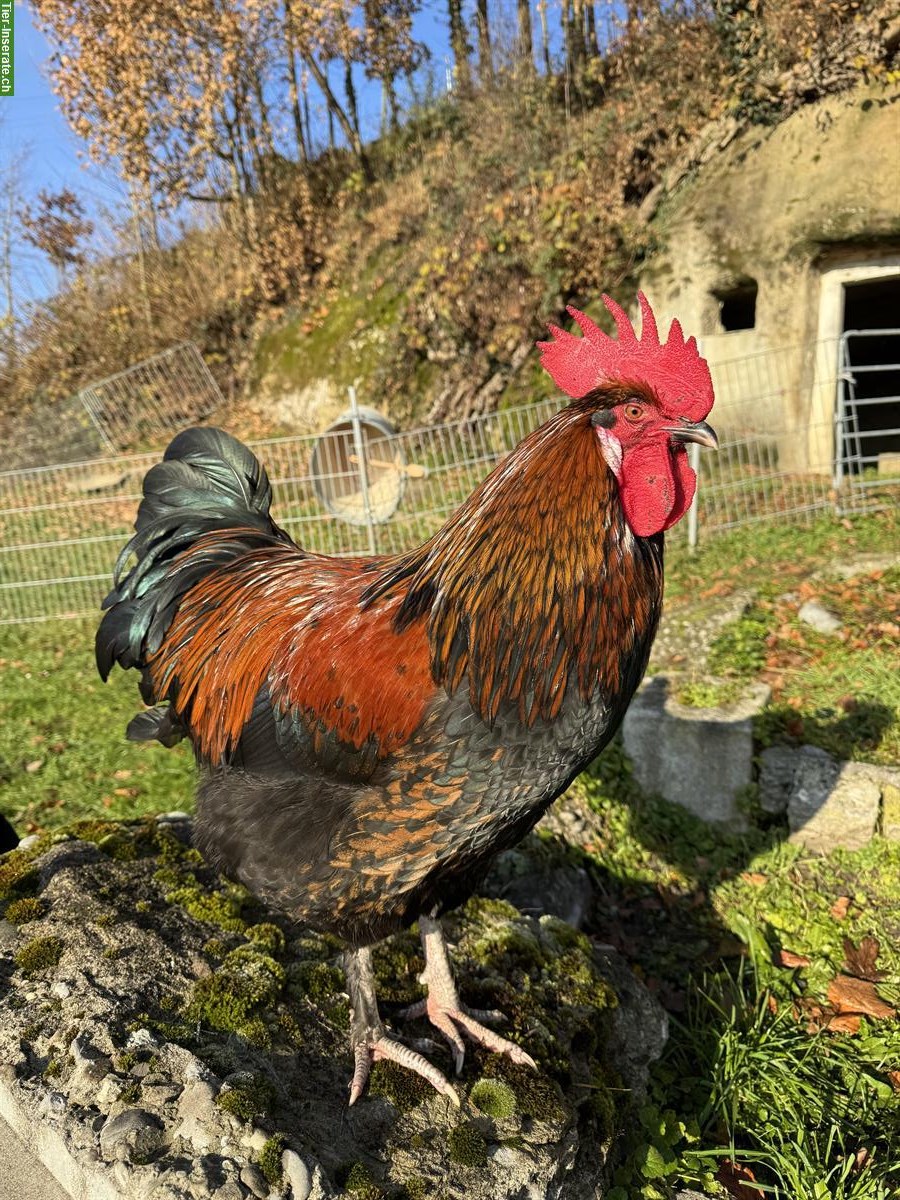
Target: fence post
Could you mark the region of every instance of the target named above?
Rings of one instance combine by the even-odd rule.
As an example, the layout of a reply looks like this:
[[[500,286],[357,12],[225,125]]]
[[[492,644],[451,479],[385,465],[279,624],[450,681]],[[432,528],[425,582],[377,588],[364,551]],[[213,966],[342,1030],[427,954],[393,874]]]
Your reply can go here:
[[[370,554],[376,555],[376,546],[374,526],[369,497],[367,466],[355,386],[350,384],[348,391],[351,408],[351,421],[353,433],[354,449],[359,471],[361,492]]]
[[[688,513],[688,546],[691,553],[696,550],[698,539],[698,503],[700,483],[700,471],[701,457],[699,443],[690,443],[688,447],[688,454],[689,462],[696,475],[696,485],[694,495]]]

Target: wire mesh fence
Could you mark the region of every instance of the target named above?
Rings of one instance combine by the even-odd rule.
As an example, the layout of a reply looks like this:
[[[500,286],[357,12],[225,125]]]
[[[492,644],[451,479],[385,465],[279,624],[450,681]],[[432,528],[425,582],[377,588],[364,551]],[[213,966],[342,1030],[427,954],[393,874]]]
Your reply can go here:
[[[221,392],[195,344],[187,341],[103,379],[95,381],[53,409],[52,420],[36,419],[33,413],[24,414],[6,430],[6,460],[19,468],[74,462],[101,456],[112,456],[139,445],[156,446],[180,428],[204,419],[224,404]]]
[[[356,439],[352,426],[317,437],[290,437],[254,442],[251,447],[266,466],[273,484],[275,518],[299,544],[314,552],[333,554],[389,553],[408,548],[432,534],[496,464],[558,407],[556,400],[544,402],[421,429]],[[721,440],[718,454],[703,453],[698,462],[698,496],[692,522],[682,522],[670,532],[675,539],[704,538],[754,521],[809,520],[815,513],[873,506],[896,494],[900,478],[885,476],[864,490],[840,486],[834,451],[844,455],[849,408],[836,398],[840,386],[836,346],[819,344],[799,355],[785,350],[718,363],[713,370],[717,399],[714,422]],[[0,625],[95,613],[110,583],[113,561],[132,530],[143,474],[159,456],[158,451],[0,473]]]

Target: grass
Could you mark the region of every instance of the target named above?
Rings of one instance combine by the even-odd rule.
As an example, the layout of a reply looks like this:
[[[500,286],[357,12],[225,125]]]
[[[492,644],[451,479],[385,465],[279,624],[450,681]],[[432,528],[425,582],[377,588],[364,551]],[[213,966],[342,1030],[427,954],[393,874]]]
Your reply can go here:
[[[718,1190],[731,1162],[752,1173],[767,1195],[783,1200],[887,1200],[900,1168],[900,1078],[900,1028],[897,1021],[861,1020],[857,1033],[826,1033],[829,984],[845,965],[846,941],[856,947],[868,936],[879,942],[880,998],[893,1005],[900,1001],[900,846],[876,838],[865,850],[815,857],[783,840],[785,831],[777,826],[732,836],[718,834],[692,816],[637,791],[615,745],[578,784],[601,821],[586,860],[603,895],[591,934],[620,948],[670,1012],[671,1034],[664,1056],[652,1071],[650,1092],[608,1200],[669,1200],[676,1186],[695,1186],[710,1195],[756,1195]],[[786,950],[808,964],[797,968],[775,965]]]
[[[135,676],[116,671],[106,686],[98,677],[93,659],[94,622],[86,619],[59,623],[0,627],[0,809],[21,833],[54,828],[85,817],[132,818],[150,812],[190,808],[193,801],[193,757],[184,745],[168,751],[158,746],[125,742],[124,731],[129,719],[142,707]]]
[[[877,838],[863,850],[820,858],[786,842],[783,825],[757,822],[744,835],[726,835],[636,789],[620,747],[615,743],[577,784],[596,816],[596,831],[582,849],[601,896],[590,934],[619,947],[670,1012],[671,1036],[665,1055],[653,1070],[648,1098],[631,1130],[609,1200],[670,1200],[679,1186],[692,1186],[711,1196],[773,1197],[777,1200],[889,1200],[900,1162],[900,1022],[862,1018],[855,1033],[827,1032],[829,985],[844,968],[846,951],[869,937],[878,941],[879,997],[900,1007],[900,847]],[[715,642],[711,658],[728,694],[750,678],[764,678],[774,689],[773,701],[757,725],[757,739],[813,742],[841,755],[900,762],[900,698],[891,613],[900,585],[897,569],[864,573],[854,580],[808,578],[829,563],[883,550],[898,543],[897,516],[884,514],[841,523],[821,519],[806,527],[762,527],[712,540],[692,556],[676,545],[668,557],[667,603],[672,607],[706,604],[739,589],[755,593],[754,607]],[[123,728],[140,705],[135,680],[118,672],[103,686],[92,663],[93,620],[0,628],[0,808],[21,831],[52,829],[84,817],[124,818],[193,805],[193,763],[189,751],[126,743]],[[796,620],[797,603],[808,592],[838,614],[844,627],[840,637],[825,638]],[[689,691],[696,704],[722,697],[721,686],[697,681]],[[803,967],[775,966],[782,951],[802,957]]]

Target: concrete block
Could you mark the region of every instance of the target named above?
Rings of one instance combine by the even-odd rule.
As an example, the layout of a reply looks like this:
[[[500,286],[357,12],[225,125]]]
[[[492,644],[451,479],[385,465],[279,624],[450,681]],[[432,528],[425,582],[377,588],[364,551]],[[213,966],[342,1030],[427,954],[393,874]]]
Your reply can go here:
[[[888,840],[900,842],[900,787],[888,782],[882,789],[882,828],[883,836]]]
[[[879,815],[881,789],[869,764],[849,763],[840,764],[823,751],[803,746],[788,806],[788,819],[791,841],[823,853],[835,848],[859,849],[866,845],[875,833]]]
[[[667,676],[652,677],[635,696],[623,721],[624,748],[634,764],[635,776],[644,791],[657,793],[709,822],[743,829],[747,821],[736,805],[739,794],[752,780],[753,746],[752,717],[762,709],[769,697],[769,688],[759,683],[748,684],[745,696],[732,705],[714,708],[695,708],[682,705],[674,697],[675,681]]]

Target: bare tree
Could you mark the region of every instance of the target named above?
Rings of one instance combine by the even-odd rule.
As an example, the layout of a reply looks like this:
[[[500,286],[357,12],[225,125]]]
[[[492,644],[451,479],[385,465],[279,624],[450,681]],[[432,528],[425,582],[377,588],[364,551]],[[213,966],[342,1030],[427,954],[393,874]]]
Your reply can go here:
[[[488,7],[488,0],[476,0],[476,23],[478,44],[479,72],[482,84],[490,82],[493,78],[493,66]]]
[[[517,54],[520,61],[529,70],[533,70],[533,38],[530,0],[517,0],[517,24],[518,28],[517,49]]]
[[[468,90],[471,84],[471,74],[469,60],[470,47],[468,41],[462,14],[462,0],[448,0],[448,10],[450,34],[450,43],[455,62],[457,86],[463,91]]]

